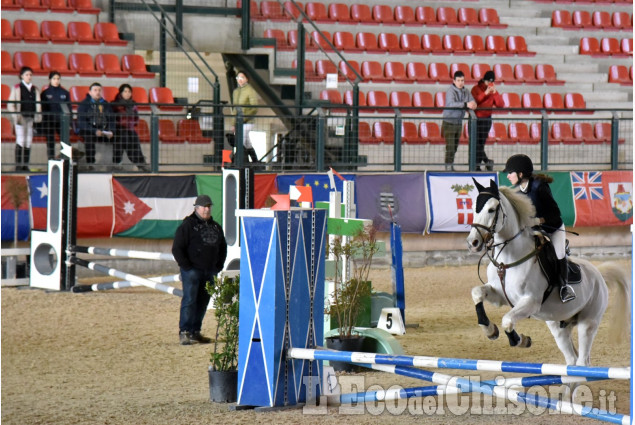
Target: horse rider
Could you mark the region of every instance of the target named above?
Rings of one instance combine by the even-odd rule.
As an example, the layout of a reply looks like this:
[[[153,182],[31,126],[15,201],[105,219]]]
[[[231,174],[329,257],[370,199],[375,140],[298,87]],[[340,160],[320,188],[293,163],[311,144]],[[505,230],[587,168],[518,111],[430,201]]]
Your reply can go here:
[[[507,161],[504,172],[508,173],[507,177],[511,183],[532,200],[536,210],[536,218],[539,219],[541,229],[550,236],[558,261],[560,281],[560,297],[563,303],[573,300],[576,296],[574,290],[568,283],[568,269],[566,255],[566,239],[565,228],[558,205],[553,197],[549,184],[553,181],[552,177],[541,174],[533,174],[533,164],[530,158],[524,154],[512,155]]]

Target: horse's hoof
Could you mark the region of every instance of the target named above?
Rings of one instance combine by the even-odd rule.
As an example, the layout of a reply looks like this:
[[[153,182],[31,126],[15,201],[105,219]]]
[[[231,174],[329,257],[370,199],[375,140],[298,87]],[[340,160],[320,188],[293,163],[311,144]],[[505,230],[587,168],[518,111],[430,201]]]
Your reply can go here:
[[[492,324],[493,332],[492,330],[491,334],[487,335],[488,339],[492,340],[496,340],[499,336],[499,330],[496,324]]]
[[[516,346],[523,348],[527,348],[531,347],[531,342],[532,344],[531,337],[527,336],[521,334],[521,339],[518,345]]]

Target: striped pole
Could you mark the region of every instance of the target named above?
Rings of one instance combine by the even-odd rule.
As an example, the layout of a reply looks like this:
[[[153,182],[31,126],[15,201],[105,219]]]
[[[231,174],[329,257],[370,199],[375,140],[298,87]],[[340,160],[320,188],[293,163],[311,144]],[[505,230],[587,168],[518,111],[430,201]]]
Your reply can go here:
[[[361,363],[381,365],[391,365],[453,369],[536,374],[570,376],[578,376],[605,379],[630,379],[630,367],[588,367],[584,366],[537,363],[509,362],[485,360],[446,358],[419,356],[407,356],[403,355],[397,356],[383,354],[356,352],[322,350],[299,348],[292,348],[287,351],[290,358],[312,360],[330,360],[351,363]]]
[[[72,286],[71,291],[76,293],[81,292],[100,291],[116,289],[122,289],[126,288],[144,286],[139,283],[126,280],[114,282],[88,285]],[[150,281],[159,283],[180,282],[180,277],[179,273],[174,275],[161,276],[148,278]]]
[[[73,260],[76,264],[90,269],[102,273],[140,284],[147,287],[181,297],[183,296],[183,291],[179,289],[160,283],[134,275],[123,272],[91,262],[75,257]]]
[[[429,381],[434,383],[457,388],[464,392],[477,392],[509,400],[515,402],[546,408],[567,414],[573,414],[622,425],[630,425],[630,415],[614,414],[607,411],[583,406],[579,404],[558,400],[551,399],[533,394],[528,394],[509,388],[470,381],[469,379],[432,372],[411,367],[385,364],[372,364],[356,363],[357,365],[366,367],[371,369]]]
[[[415,397],[436,396],[434,395],[460,393],[465,392],[462,389],[445,385],[435,385],[431,386],[427,386],[408,388],[398,388],[386,390],[373,391],[344,394],[337,396],[329,396],[328,405],[347,404],[371,401],[371,402],[404,399]],[[506,378],[500,377],[494,380],[484,381],[483,384],[494,386],[502,386],[506,388],[565,384],[596,381],[601,380],[597,378],[572,377],[549,375],[541,375],[539,376]]]
[[[75,246],[73,251],[82,253],[102,255],[112,256],[133,258],[155,260],[160,260],[175,261],[173,255],[170,253],[165,253],[141,251],[132,250],[112,249],[101,248],[97,247]]]

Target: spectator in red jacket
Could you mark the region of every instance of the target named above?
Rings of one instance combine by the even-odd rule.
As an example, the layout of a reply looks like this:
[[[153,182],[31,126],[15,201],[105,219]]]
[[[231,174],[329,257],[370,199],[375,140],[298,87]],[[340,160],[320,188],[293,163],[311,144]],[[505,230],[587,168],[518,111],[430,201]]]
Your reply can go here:
[[[487,71],[479,82],[472,88],[471,93],[477,104],[477,108],[475,112],[477,119],[476,165],[477,164],[476,170],[481,171],[480,163],[483,163],[488,171],[493,171],[493,161],[486,156],[485,149],[485,143],[492,125],[492,121],[491,116],[493,111],[489,108],[499,107],[503,107],[504,103],[494,84],[495,76],[494,71]]]

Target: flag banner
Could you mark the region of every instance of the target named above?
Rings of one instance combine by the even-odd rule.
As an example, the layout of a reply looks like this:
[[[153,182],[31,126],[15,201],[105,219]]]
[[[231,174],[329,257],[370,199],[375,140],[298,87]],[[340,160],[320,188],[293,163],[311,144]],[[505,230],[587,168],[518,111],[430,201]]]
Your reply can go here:
[[[633,207],[632,203],[633,185],[633,171],[585,171],[583,172],[571,172],[570,175],[576,214],[575,226],[614,226],[629,225],[633,223]]]
[[[115,198],[119,200],[126,200],[135,206],[134,216],[137,220],[132,226],[115,235],[120,236],[155,239],[168,238],[173,238],[176,229],[185,217],[191,214],[195,210],[193,205],[197,195],[197,182],[195,176],[191,175],[185,176],[155,176],[133,177],[115,177],[114,179],[118,184],[113,184],[113,191],[117,191]],[[125,209],[126,203],[119,203],[115,205],[116,217],[122,217],[126,213]],[[140,218],[136,211],[137,205],[144,209],[143,204],[150,210]],[[125,189],[130,194],[120,193],[121,188]],[[119,228],[119,222],[117,222],[116,228]]]
[[[260,209],[266,206],[266,202],[270,195],[278,193],[276,182],[277,174],[254,174],[254,204],[253,209]]]
[[[221,175],[196,175],[197,194],[204,194],[210,196],[213,204],[212,211],[212,218],[218,223],[223,223],[222,218],[223,220],[223,198],[222,187],[223,183]]]
[[[78,192],[77,201],[77,237],[110,237],[113,231],[114,219],[112,185],[112,176],[107,174],[79,174],[77,188]],[[34,229],[46,230],[46,215],[49,189],[48,184],[48,175],[29,176],[31,211]]]
[[[569,227],[574,225],[576,216],[575,208],[573,200],[572,190],[570,176],[570,172],[548,172],[540,171],[540,174],[549,175],[554,180],[549,185],[553,196],[559,207],[564,224]],[[500,185],[511,186],[506,173],[500,173],[499,176]]]
[[[428,190],[427,205],[429,221],[428,232],[469,232],[474,218],[474,209],[478,192],[474,185],[472,178],[488,188],[492,179],[498,184],[497,173],[481,173],[477,174],[426,172],[426,181]]]
[[[413,173],[401,174],[357,175],[356,182],[357,213],[358,217],[372,220],[379,231],[390,231],[391,218],[390,209],[395,222],[399,224],[403,232],[410,233],[423,233],[426,225],[425,174]]]
[[[304,178],[304,186],[311,186],[313,195],[313,202],[323,201],[328,202],[329,200],[329,193],[331,190],[328,174],[294,174],[292,175],[277,175],[277,181],[278,193],[283,194],[289,194],[289,185],[298,185],[297,181],[302,178]],[[335,180],[336,189],[341,193],[343,190],[343,181],[337,177]],[[348,174],[342,176],[349,181],[356,181],[356,176]],[[357,196],[358,190],[356,190],[356,198]]]
[[[14,240],[15,224],[16,210],[17,208],[17,218],[18,240],[28,240],[30,234],[29,201],[29,190],[26,178],[22,176],[2,176],[1,181],[1,206],[1,230],[2,240]],[[10,192],[10,187],[14,183],[17,190],[22,186],[24,191],[23,196],[23,202],[16,207],[13,202]]]

